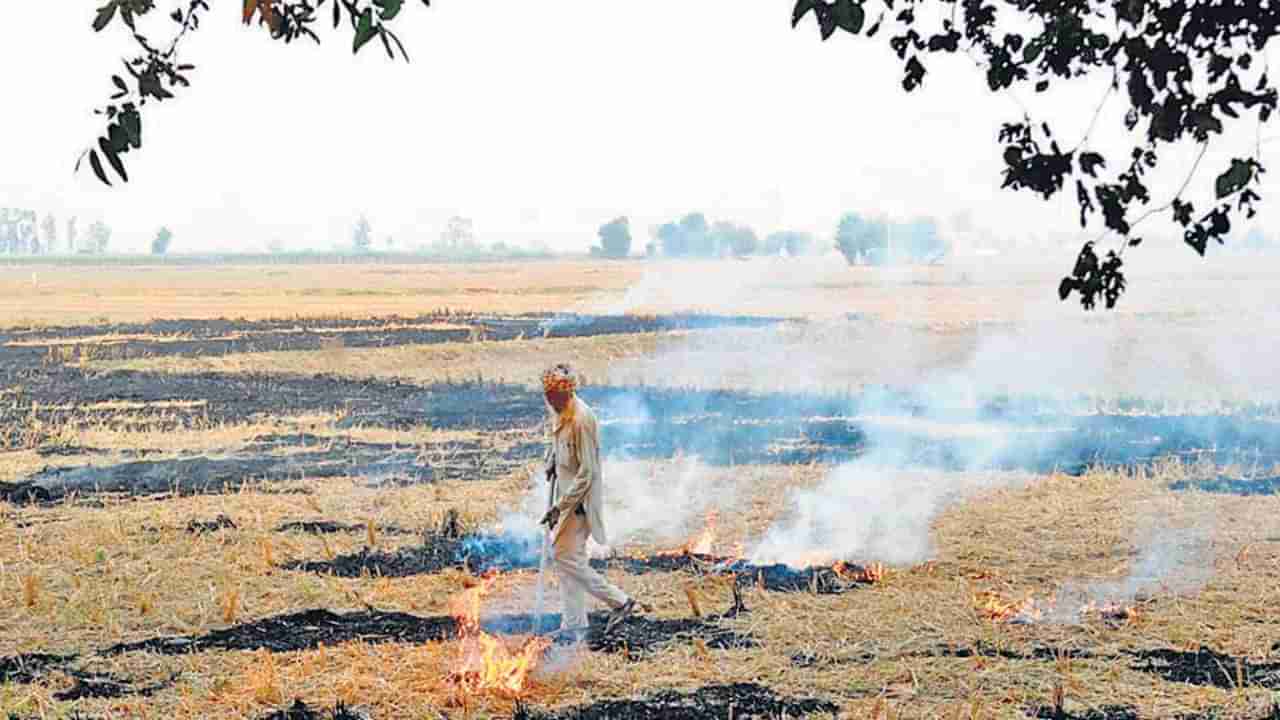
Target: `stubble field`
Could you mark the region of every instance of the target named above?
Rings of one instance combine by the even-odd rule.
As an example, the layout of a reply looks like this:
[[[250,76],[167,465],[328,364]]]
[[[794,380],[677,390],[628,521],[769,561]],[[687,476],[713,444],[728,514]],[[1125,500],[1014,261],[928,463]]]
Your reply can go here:
[[[702,264],[555,262],[453,266],[0,268],[0,645],[0,712],[19,717],[710,717],[1273,718],[1280,693],[1280,439],[1266,268],[1246,261],[1207,275],[1164,273],[1114,315],[1088,318],[1051,298],[1054,286],[1032,263],[976,264],[902,271],[767,260]],[[543,490],[533,479],[542,450],[544,411],[535,380],[544,366],[567,359],[589,378],[582,394],[602,418],[611,547],[595,554],[610,579],[652,607],[608,637],[596,626],[583,649],[530,640],[538,543],[527,531]]]

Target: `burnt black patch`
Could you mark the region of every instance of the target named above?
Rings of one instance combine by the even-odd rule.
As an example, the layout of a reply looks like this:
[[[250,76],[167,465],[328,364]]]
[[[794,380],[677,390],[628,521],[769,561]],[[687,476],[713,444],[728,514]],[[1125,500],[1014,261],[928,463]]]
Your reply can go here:
[[[988,643],[980,641],[969,645],[938,644],[910,654],[915,657],[946,657],[969,658],[973,657],[1000,658],[1010,660],[1023,660],[1054,661],[1060,659],[1084,659],[1096,657],[1094,653],[1086,649],[1058,647],[1038,644],[1023,647],[1018,646],[996,647]]]
[[[861,653],[854,655],[833,655],[809,651],[804,651],[797,653],[793,653],[789,659],[793,667],[804,669],[820,667],[829,667],[868,663],[876,660],[878,656],[872,653]]]
[[[49,670],[62,669],[77,656],[71,655],[60,655],[40,653],[30,653],[14,656],[0,657],[0,683],[10,683],[25,684],[30,683]]]
[[[708,685],[693,691],[667,690],[632,699],[615,699],[603,700],[554,712],[533,709],[523,704],[517,706],[512,720],[616,720],[624,717],[630,720],[703,720],[707,718],[760,718],[801,717],[819,714],[835,714],[839,707],[826,699],[782,696],[773,690],[754,683]]]
[[[358,640],[369,643],[401,642],[408,643],[422,643],[449,638],[455,633],[456,623],[452,617],[421,617],[398,612],[364,611],[341,614],[322,609],[314,609],[296,613],[274,616],[197,636],[157,638],[112,646],[103,652],[108,655],[139,651],[168,655],[195,653],[211,650],[265,650],[279,652],[313,649],[322,645],[330,646]]]
[[[148,697],[173,685],[174,677],[162,682],[145,685],[104,673],[73,672],[68,673],[73,677],[73,687],[53,694],[55,700],[72,701],[87,698],[108,699],[132,696]]]
[[[194,520],[189,521],[185,529],[189,533],[200,534],[214,532],[225,529],[234,530],[237,526],[232,519],[224,514],[220,514],[212,520]]]
[[[340,700],[333,708],[322,710],[313,709],[300,699],[296,699],[288,708],[277,710],[265,715],[261,716],[260,720],[368,720],[369,716],[347,707]]]
[[[585,645],[592,651],[623,654],[631,659],[639,659],[671,644],[700,641],[710,649],[732,649],[757,647],[758,643],[751,635],[738,633],[721,625],[720,620],[725,616],[713,616],[705,618],[654,618],[640,613],[629,617],[607,635],[603,631],[608,619],[607,613],[599,612],[589,614],[589,627],[586,632]],[[515,614],[489,617],[482,620],[481,627],[490,633],[522,635],[534,632],[535,617],[531,614]],[[557,639],[567,639],[569,634],[557,632],[561,622],[561,614],[545,614],[538,626],[542,634],[552,634]]]
[[[1235,689],[1242,680],[1244,686],[1280,689],[1280,662],[1256,662],[1244,658],[1227,655],[1203,646],[1195,651],[1181,651],[1168,648],[1163,648],[1125,652],[1137,659],[1131,669],[1156,675],[1169,682]]]
[[[299,532],[318,535],[345,533],[361,533],[367,531],[367,525],[363,523],[347,524],[326,520],[310,520],[306,521],[292,521],[281,524],[274,529],[276,533]],[[413,531],[393,525],[375,525],[375,531],[381,534],[397,535],[412,534]]]
[[[462,540],[430,535],[424,544],[388,551],[363,548],[355,552],[338,556],[331,560],[317,561],[296,561],[283,565],[284,569],[350,578],[367,576],[398,578],[438,573],[448,568],[463,567],[465,556]]]
[[[1193,480],[1179,480],[1170,484],[1169,488],[1176,491],[1183,490],[1195,490],[1211,493],[1247,496],[1272,495],[1280,494],[1280,476],[1273,476],[1247,479],[1239,478],[1232,478],[1219,475],[1213,478]]]
[[[1134,706],[1107,705],[1078,712],[1069,712],[1064,709],[1051,706],[1040,706],[1031,711],[1031,717],[1046,720],[1139,720],[1139,716]]]

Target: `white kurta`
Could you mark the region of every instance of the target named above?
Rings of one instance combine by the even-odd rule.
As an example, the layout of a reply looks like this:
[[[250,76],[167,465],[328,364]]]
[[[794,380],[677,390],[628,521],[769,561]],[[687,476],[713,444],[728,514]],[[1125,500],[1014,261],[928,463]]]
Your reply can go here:
[[[556,567],[560,578],[563,603],[562,628],[585,628],[588,622],[585,601],[587,593],[612,608],[619,608],[627,602],[627,595],[590,567],[586,547],[588,536],[603,546],[608,543],[603,520],[603,495],[598,428],[594,415],[587,405],[574,397],[572,419],[557,429],[551,442],[557,476],[553,501],[560,512],[560,520],[553,534]]]

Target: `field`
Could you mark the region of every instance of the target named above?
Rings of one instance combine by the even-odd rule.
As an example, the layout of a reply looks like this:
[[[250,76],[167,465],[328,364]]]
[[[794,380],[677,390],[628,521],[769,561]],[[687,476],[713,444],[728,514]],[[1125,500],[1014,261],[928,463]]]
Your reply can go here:
[[[0,713],[13,717],[726,718],[1263,718],[1280,716],[1280,397],[1266,263],[1242,260],[1207,273],[1153,272],[1116,314],[1087,316],[1053,297],[1057,259],[881,271],[775,260],[663,264],[572,261],[443,265],[14,265],[0,268]],[[581,394],[602,419],[609,546],[592,562],[650,608],[607,636],[597,616],[584,648],[536,639],[534,601],[539,545],[530,528],[540,502],[545,409],[536,382],[543,367],[567,359],[589,379]],[[554,580],[546,613],[560,611]]]

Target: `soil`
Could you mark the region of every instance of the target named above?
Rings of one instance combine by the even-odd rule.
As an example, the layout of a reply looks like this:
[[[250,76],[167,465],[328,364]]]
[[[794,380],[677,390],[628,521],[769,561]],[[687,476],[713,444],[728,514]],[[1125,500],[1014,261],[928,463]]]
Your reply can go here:
[[[1137,659],[1133,669],[1157,675],[1169,682],[1218,687],[1231,690],[1237,687],[1237,672],[1244,681],[1242,686],[1266,688],[1272,690],[1280,689],[1280,662],[1258,662],[1217,652],[1206,647],[1202,647],[1195,651],[1183,651],[1166,648],[1125,652]]]
[[[306,521],[292,521],[284,523],[275,528],[275,532],[299,532],[318,535],[342,533],[365,533],[368,526],[364,523],[347,524],[326,520],[308,520]],[[380,534],[395,535],[405,535],[414,534],[414,531],[388,524],[375,526],[376,531]]]
[[[149,652],[164,655],[179,655],[218,650],[266,650],[272,652],[290,652],[357,641],[369,643],[423,643],[455,638],[458,630],[455,618],[446,616],[420,616],[397,612],[370,610],[339,613],[323,608],[269,617],[196,636],[164,637],[114,645],[102,651],[103,656],[133,652]],[[596,651],[625,654],[628,658],[639,658],[671,643],[701,639],[709,648],[718,649],[755,646],[755,639],[719,626],[721,616],[705,618],[654,619],[641,614],[632,616],[607,636],[602,631],[608,615],[601,613],[592,613],[586,646]],[[534,625],[532,614],[491,616],[482,619],[481,628],[496,634],[530,634]],[[22,663],[32,671],[14,675],[13,682],[28,682],[48,668],[64,666],[68,658],[61,656],[25,656],[0,662]],[[544,615],[540,628],[546,634],[560,627],[560,615]]]
[[[489,341],[508,341],[522,338],[591,336],[732,328],[755,328],[789,322],[780,318],[681,314],[661,316],[609,316],[530,314],[514,316],[439,313],[410,317],[281,319],[253,321],[220,319],[210,320],[177,319],[139,323],[11,330],[0,332],[0,345],[9,351],[34,350],[43,358],[47,348],[8,347],[9,342],[63,341],[117,335],[125,339],[94,341],[109,357],[118,359],[173,356],[190,357],[240,353],[319,350],[323,339],[338,338],[344,347],[363,348],[414,344],[427,345],[482,339]]]
[[[1185,490],[1192,489],[1203,492],[1240,495],[1244,496],[1271,495],[1280,494],[1280,476],[1271,476],[1246,479],[1240,478],[1230,478],[1219,474],[1215,478],[1195,480],[1180,480],[1170,484],[1170,488],[1174,490]]]
[[[817,714],[834,714],[839,707],[829,700],[782,696],[773,690],[754,683],[737,683],[704,686],[693,691],[666,690],[633,699],[617,699],[603,700],[554,712],[543,711],[520,705],[513,715],[513,720],[670,720],[704,720],[708,718],[772,719],[784,717],[801,717]]]
[[[481,443],[452,441],[411,446],[361,442],[342,437],[323,440],[314,436],[282,436],[279,441],[256,440],[224,457],[197,456],[125,462],[120,464],[45,468],[15,483],[0,483],[0,498],[16,504],[49,503],[73,493],[83,498],[107,492],[132,495],[217,493],[256,481],[280,481],[299,478],[362,477],[371,485],[409,485],[444,480],[496,477],[514,470],[541,453],[541,446],[535,443],[519,443],[500,451]],[[290,438],[297,441],[293,446],[286,443]]]
[[[300,699],[295,699],[294,703],[288,707],[262,716],[260,720],[369,720],[369,716],[361,712],[347,707],[339,701],[333,708],[322,711],[318,711],[310,707]]]

